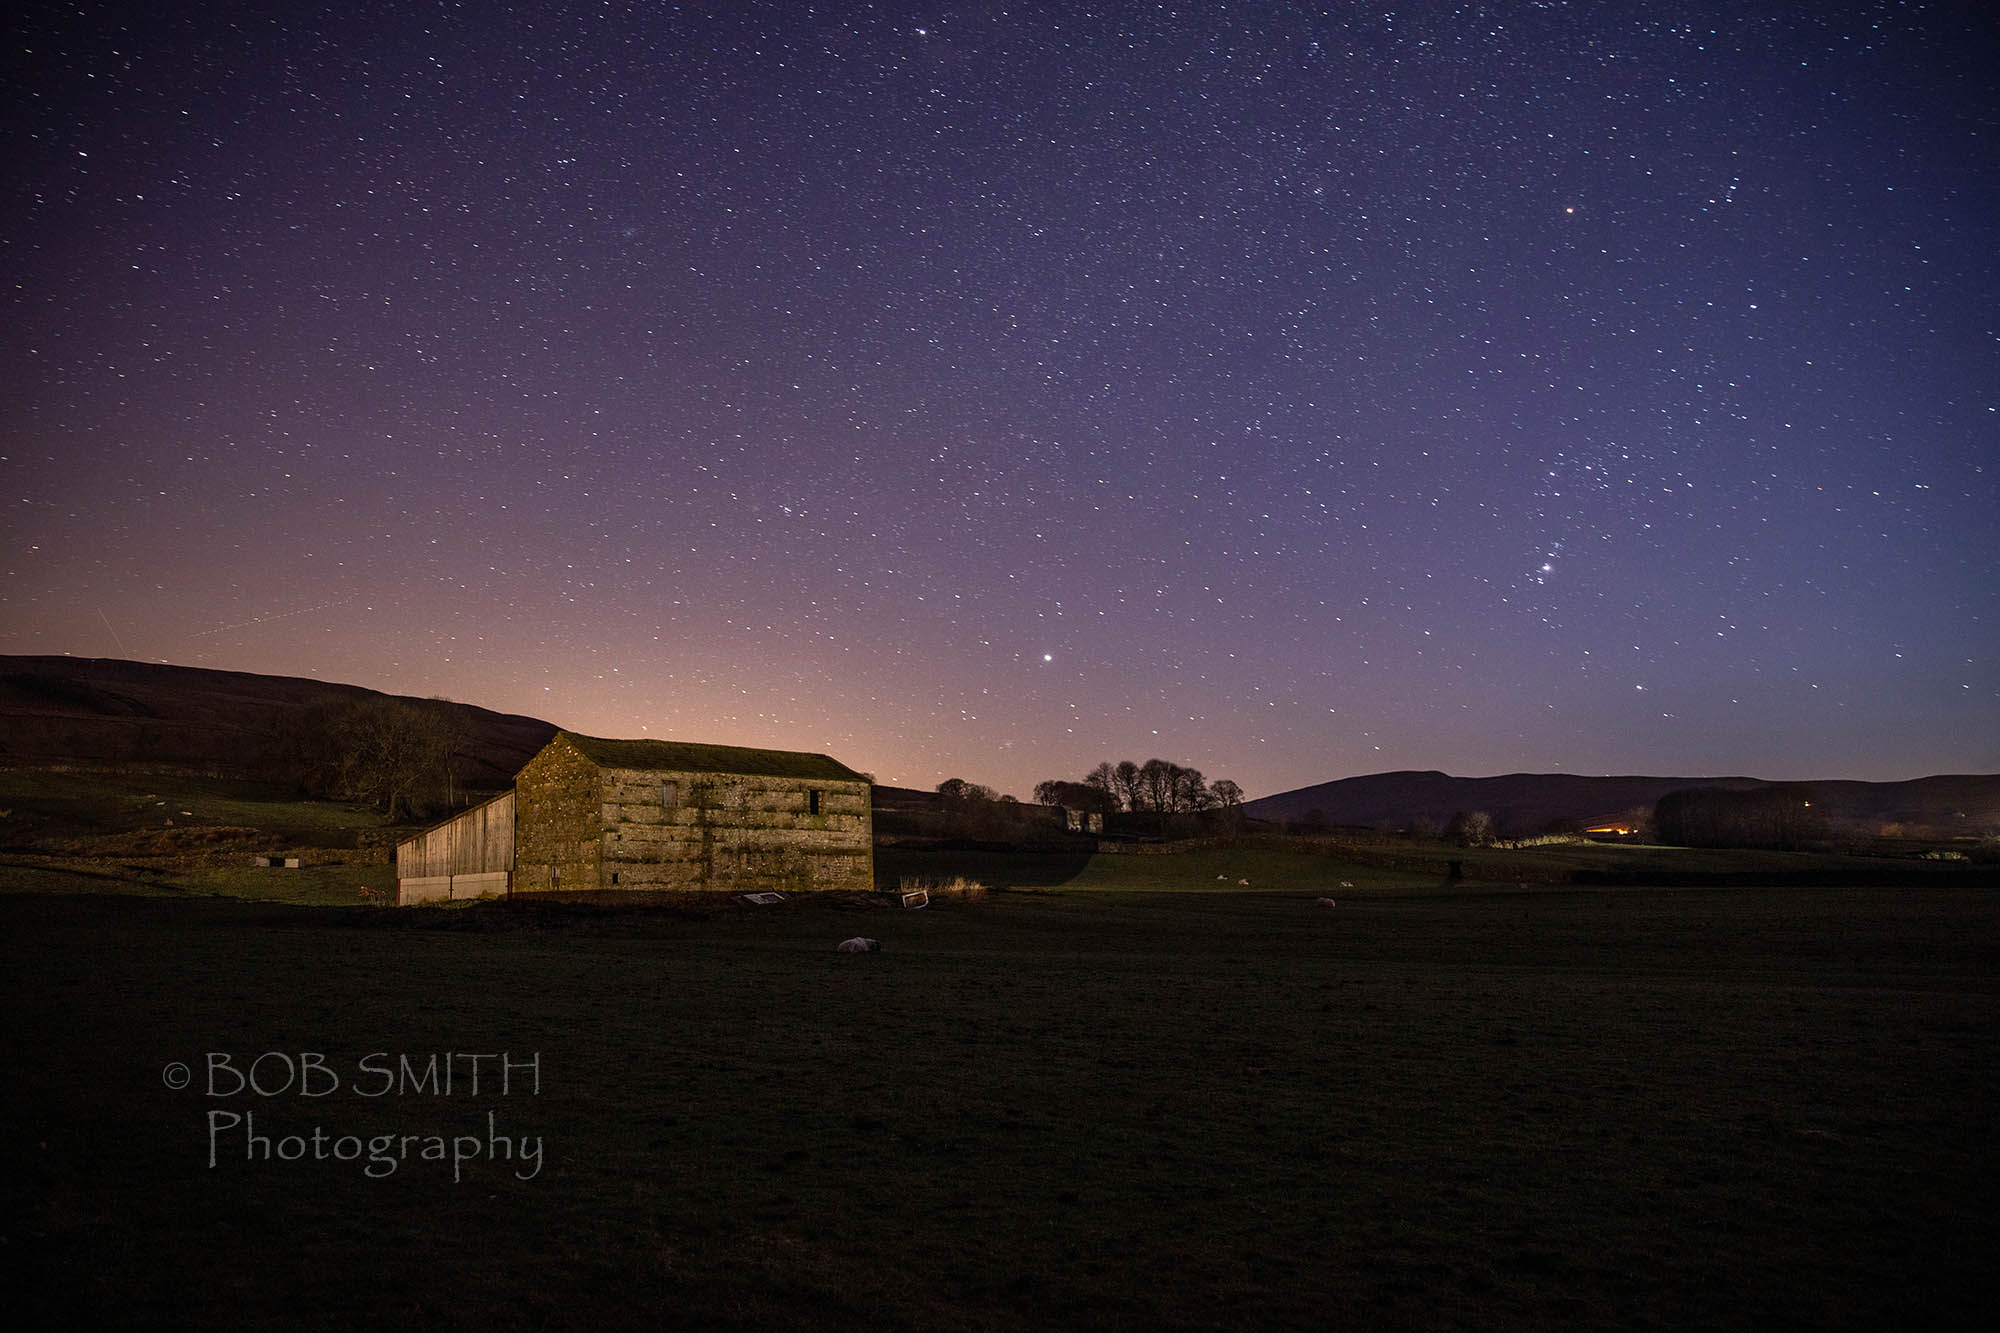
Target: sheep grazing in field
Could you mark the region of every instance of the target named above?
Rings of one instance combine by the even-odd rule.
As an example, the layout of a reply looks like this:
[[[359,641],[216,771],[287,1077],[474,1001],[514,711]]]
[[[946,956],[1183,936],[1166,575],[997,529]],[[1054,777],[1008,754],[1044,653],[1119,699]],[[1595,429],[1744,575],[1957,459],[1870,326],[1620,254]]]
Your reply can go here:
[[[1238,882],[1240,886],[1250,886],[1250,880],[1246,878],[1241,878]]]
[[[1350,881],[1341,881],[1339,887],[1346,889],[1350,889],[1354,887],[1353,883]]]
[[[845,953],[859,953],[880,951],[881,945],[880,940],[864,937],[855,937],[840,942],[836,947],[837,951]]]
[[[1316,901],[1316,905],[1329,908],[1333,908],[1337,905],[1336,900],[1330,897],[1319,897]]]

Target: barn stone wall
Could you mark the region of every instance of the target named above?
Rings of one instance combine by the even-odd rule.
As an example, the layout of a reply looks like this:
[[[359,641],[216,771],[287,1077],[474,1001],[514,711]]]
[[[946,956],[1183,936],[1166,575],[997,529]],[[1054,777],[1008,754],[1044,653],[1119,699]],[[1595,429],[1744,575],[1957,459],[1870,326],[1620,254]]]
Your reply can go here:
[[[603,773],[601,819],[604,832],[603,887],[620,889],[802,892],[820,890],[871,892],[873,881],[870,786],[865,782],[706,773],[618,769]]]
[[[601,805],[601,776],[598,767],[560,736],[530,761],[515,778],[514,886],[517,892],[595,890],[599,885],[605,843],[599,820]]]
[[[560,736],[520,771],[515,788],[514,891],[872,891],[873,885],[871,787],[863,781],[644,769],[603,769]]]

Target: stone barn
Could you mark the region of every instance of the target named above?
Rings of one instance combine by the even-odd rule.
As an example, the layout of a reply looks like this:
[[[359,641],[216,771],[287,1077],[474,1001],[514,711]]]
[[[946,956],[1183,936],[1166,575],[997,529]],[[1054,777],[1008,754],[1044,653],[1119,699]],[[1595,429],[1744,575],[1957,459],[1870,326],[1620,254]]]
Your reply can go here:
[[[599,739],[562,731],[518,773],[512,797],[506,871],[509,891],[873,891],[871,782],[825,755],[664,741]],[[422,901],[403,889],[405,847],[413,852],[409,869],[435,878],[438,866],[417,856],[425,849],[461,845],[469,840],[451,830],[486,811],[479,807],[399,845],[399,902]],[[497,847],[499,838],[481,838],[481,847]],[[478,870],[490,874],[497,866],[481,861]]]

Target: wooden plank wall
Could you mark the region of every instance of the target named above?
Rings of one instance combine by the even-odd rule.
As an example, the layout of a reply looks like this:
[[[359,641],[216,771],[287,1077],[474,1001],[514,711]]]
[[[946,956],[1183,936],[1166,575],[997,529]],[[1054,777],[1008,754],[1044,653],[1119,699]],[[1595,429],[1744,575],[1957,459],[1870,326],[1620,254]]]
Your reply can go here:
[[[441,876],[398,878],[398,906],[416,905],[428,902],[504,895],[508,894],[510,875],[506,872],[489,872],[458,876]]]
[[[510,871],[514,865],[515,794],[509,790],[397,845],[397,871],[399,879],[459,876]]]

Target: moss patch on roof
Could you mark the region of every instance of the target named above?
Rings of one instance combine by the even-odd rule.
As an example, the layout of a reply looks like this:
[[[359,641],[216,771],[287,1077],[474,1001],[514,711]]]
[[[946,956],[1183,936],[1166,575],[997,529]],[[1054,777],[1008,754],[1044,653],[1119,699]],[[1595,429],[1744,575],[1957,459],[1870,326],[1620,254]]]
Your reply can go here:
[[[562,731],[557,738],[568,742],[600,768],[719,773],[839,781],[865,782],[869,779],[826,755],[731,746],[655,740],[620,740],[590,737]]]

